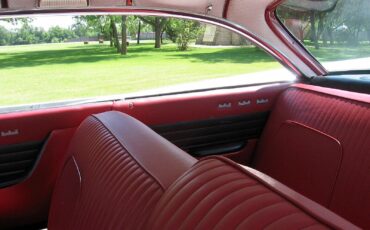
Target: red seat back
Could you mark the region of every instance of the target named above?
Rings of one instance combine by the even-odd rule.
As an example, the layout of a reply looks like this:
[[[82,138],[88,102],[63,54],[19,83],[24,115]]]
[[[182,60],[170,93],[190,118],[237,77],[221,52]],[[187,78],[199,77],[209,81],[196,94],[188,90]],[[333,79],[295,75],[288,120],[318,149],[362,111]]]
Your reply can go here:
[[[51,209],[49,217],[49,229],[142,229],[145,222],[165,190],[175,180],[197,161],[170,143],[136,120],[126,115],[116,112],[109,112],[90,117],[81,124],[74,137],[70,149],[71,157],[67,162],[58,181],[53,195]]]

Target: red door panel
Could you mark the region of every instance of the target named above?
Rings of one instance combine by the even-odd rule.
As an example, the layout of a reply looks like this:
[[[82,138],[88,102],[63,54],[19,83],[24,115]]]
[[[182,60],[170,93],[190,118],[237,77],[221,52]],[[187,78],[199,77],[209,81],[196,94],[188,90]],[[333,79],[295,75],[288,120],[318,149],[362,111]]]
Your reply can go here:
[[[0,114],[0,131],[2,134],[0,137],[0,147],[5,151],[0,156],[0,179],[5,180],[9,178],[9,174],[15,173],[21,170],[27,170],[26,174],[18,174],[22,177],[17,178],[19,183],[6,187],[0,189],[0,229],[18,226],[26,226],[40,223],[46,221],[49,207],[49,203],[55,181],[64,163],[69,142],[73,134],[75,129],[83,119],[92,114],[111,110],[112,102],[88,105],[24,112],[4,114]],[[36,156],[27,156],[27,150],[14,151],[14,146],[27,144],[34,142],[44,142],[42,149]],[[21,162],[33,161],[34,167],[28,168],[28,167]],[[13,152],[7,153],[7,146],[12,146]],[[9,162],[9,157],[5,158],[4,156],[11,156],[14,160]],[[24,168],[19,167],[23,164]]]
[[[271,110],[275,100],[280,92],[287,88],[290,84],[271,84],[269,85],[264,85],[233,89],[215,90],[213,91],[147,98],[134,99],[116,102],[113,107],[116,110],[124,112],[140,120],[150,126],[161,135],[185,151],[196,157],[218,154],[224,155],[243,164],[248,164],[257,142],[259,136],[267,119],[268,113]]]
[[[14,226],[15,222],[19,226],[24,226],[41,223],[45,221],[48,214],[49,204],[54,184],[59,173],[60,172],[66,156],[68,144],[73,134],[75,129],[71,129],[57,130],[52,132],[45,144],[43,150],[40,154],[40,158],[31,176],[27,178],[22,182],[6,188],[0,189],[0,226],[5,228]]]

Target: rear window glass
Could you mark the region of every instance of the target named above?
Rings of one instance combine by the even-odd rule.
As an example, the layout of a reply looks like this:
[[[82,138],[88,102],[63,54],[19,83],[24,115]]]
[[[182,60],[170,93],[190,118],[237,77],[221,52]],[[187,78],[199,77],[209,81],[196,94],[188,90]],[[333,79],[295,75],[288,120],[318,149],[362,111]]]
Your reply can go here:
[[[370,0],[314,0],[286,0],[277,9],[277,16],[285,26],[323,65],[329,71],[370,70]]]
[[[170,18],[131,16],[39,16],[30,18],[0,20],[0,83],[1,87],[0,106],[41,103],[90,98],[105,97],[119,98],[129,96],[152,95],[234,85],[246,85],[258,82],[292,79],[292,75],[270,56],[239,35],[223,28],[194,21]]]

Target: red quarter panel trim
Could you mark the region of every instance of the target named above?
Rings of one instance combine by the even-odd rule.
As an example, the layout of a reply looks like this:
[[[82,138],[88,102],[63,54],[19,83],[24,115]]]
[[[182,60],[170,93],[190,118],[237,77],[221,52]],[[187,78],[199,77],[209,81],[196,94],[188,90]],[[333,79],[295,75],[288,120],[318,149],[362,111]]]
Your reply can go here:
[[[316,170],[315,174],[317,180],[322,180],[322,176],[329,180],[328,169],[332,175],[329,183],[335,185],[328,205],[329,209],[342,216],[361,227],[369,230],[370,226],[369,216],[370,208],[370,175],[369,171],[370,163],[370,103],[370,95],[355,93],[321,87],[299,84],[288,89],[281,94],[275,105],[260,141],[254,162],[255,168],[273,177],[277,177],[283,183],[290,187],[298,188],[308,181],[291,180],[289,174],[276,173],[280,170],[290,172],[296,167],[293,156],[295,154],[310,154],[298,144],[307,141],[306,145],[319,145],[312,139],[317,139],[312,132],[304,136],[300,135],[290,135],[290,145],[287,149],[283,142],[277,145],[276,139],[282,124],[287,121],[293,121],[315,130],[333,138],[339,142],[342,148],[342,154],[337,154],[339,159],[334,159],[334,143],[330,144],[328,140],[326,144],[318,140],[321,146],[316,149],[314,155],[326,159]],[[329,186],[320,184],[320,187],[305,188],[309,198],[318,199],[315,190],[327,192]],[[312,167],[311,163],[316,160],[310,160],[305,165],[301,162],[298,176],[303,171],[308,170]],[[291,161],[290,165],[274,163],[280,157],[288,157],[285,162]],[[340,164],[338,177],[333,177],[336,165],[339,160]],[[290,155],[284,155],[284,149],[291,151]],[[304,156],[305,160],[311,156]],[[327,163],[331,159],[333,163]],[[271,145],[276,146],[271,149]]]

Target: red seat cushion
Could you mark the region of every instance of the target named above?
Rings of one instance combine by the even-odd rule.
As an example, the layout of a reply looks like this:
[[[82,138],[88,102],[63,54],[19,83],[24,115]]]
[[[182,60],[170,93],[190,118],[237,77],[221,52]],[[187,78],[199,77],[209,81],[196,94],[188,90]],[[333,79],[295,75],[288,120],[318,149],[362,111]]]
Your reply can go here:
[[[370,114],[369,95],[360,94],[305,85],[298,85],[288,89],[281,94],[275,105],[263,134],[253,163],[254,167],[311,199],[316,201],[363,228],[370,228],[369,214],[370,208]]]
[[[185,229],[298,229],[328,229],[332,228],[345,229],[358,229],[355,226],[319,205],[302,196],[269,177],[249,168],[242,168],[224,157],[212,157],[200,161],[181,177],[166,191],[154,210],[147,225],[148,229],[160,230]]]
[[[90,117],[81,124],[74,137],[70,149],[72,156],[65,166],[54,191],[48,225],[50,229],[141,229],[144,223],[164,191],[175,180],[197,161],[170,143],[136,120],[126,115],[116,112],[109,112]]]

